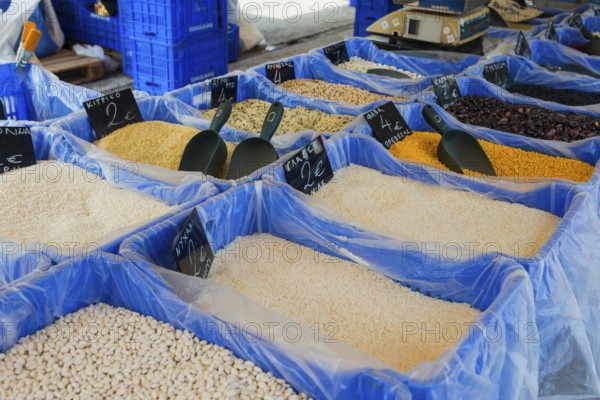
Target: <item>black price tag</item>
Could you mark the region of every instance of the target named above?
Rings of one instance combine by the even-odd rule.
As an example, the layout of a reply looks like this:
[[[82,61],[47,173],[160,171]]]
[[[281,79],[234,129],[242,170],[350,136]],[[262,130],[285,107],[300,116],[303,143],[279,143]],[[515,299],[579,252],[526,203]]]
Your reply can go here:
[[[558,42],[559,40],[558,34],[554,25],[552,21],[549,21],[545,32],[545,38],[549,40],[556,41]]]
[[[364,115],[364,117],[371,128],[377,140],[384,145],[387,150],[394,144],[402,140],[407,136],[413,133],[396,107],[391,101],[383,105],[372,110]]]
[[[594,14],[596,16],[600,16],[600,8],[593,8]]]
[[[268,64],[265,67],[266,75],[269,80],[276,84],[280,84],[286,81],[295,79],[294,61],[288,62],[283,62]]]
[[[325,47],[323,51],[325,55],[333,64],[338,65],[349,61],[349,58],[345,41],[344,41]]]
[[[529,59],[531,58],[531,50],[525,37],[523,33],[523,32],[520,31],[515,49],[515,54],[519,56],[525,57]]]
[[[211,108],[217,108],[222,101],[228,99],[233,102],[237,102],[238,75],[226,77],[213,79],[211,82]]]
[[[141,114],[131,89],[126,89],[115,93],[84,102],[83,105],[97,138],[100,139],[121,128],[127,125],[144,121]]]
[[[291,159],[284,164],[284,173],[289,184],[296,189],[306,194],[311,195],[315,193],[332,179],[334,175],[324,144],[322,136],[319,136],[308,145],[295,154]]]
[[[506,61],[501,61],[486,65],[485,65],[483,70],[483,74],[486,80],[490,82],[503,88],[508,87],[510,83],[510,79],[507,65]]]
[[[187,275],[206,279],[211,268],[214,258],[214,254],[208,241],[207,236],[195,207],[177,238],[173,246],[172,253],[181,272]]]
[[[36,164],[35,152],[31,135],[30,129],[25,127],[0,127],[0,173],[4,173],[14,169],[27,167]]]
[[[440,105],[445,109],[446,109],[456,103],[462,96],[456,80],[453,73],[449,73],[439,77],[432,79],[433,86]]]
[[[576,28],[580,30],[583,28],[583,21],[581,16],[579,13],[575,13],[569,18],[568,22],[568,26]]]
[[[0,100],[0,120],[6,120],[6,116],[3,104],[1,98]]]

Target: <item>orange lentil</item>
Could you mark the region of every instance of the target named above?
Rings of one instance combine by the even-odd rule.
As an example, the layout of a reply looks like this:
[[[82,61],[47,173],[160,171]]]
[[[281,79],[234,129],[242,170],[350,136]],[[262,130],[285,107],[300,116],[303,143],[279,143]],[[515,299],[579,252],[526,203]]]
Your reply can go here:
[[[485,140],[478,140],[494,166],[497,176],[505,177],[528,178],[532,177],[563,178],[578,182],[587,182],[593,174],[594,166],[581,161],[538,153],[496,144]],[[437,159],[437,148],[442,135],[437,133],[414,131],[412,135],[393,145],[389,150],[395,157],[418,163],[425,163],[448,171],[448,168]],[[466,170],[468,175],[481,175],[475,172]]]

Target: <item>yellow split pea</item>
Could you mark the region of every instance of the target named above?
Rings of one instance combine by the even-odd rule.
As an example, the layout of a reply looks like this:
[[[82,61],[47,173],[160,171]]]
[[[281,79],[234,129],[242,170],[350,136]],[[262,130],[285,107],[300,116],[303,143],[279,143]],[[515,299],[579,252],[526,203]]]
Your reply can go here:
[[[594,169],[592,165],[576,160],[552,156],[496,144],[485,140],[478,140],[494,166],[497,176],[505,177],[527,178],[532,177],[563,178],[578,182],[587,182],[592,176]],[[448,170],[446,166],[439,162],[437,156],[437,149],[441,136],[437,133],[416,131],[411,135],[395,144],[389,149],[392,154],[398,158],[419,163],[424,163]],[[481,175],[472,171],[464,171],[470,175]]]

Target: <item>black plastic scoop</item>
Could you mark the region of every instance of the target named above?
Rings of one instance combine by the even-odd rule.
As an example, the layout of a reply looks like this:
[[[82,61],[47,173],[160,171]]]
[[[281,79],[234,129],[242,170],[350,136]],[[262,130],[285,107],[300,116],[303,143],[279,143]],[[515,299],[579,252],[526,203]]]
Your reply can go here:
[[[600,76],[587,68],[577,64],[571,63],[567,63],[561,67],[551,66],[552,65],[541,64],[541,66],[552,72],[571,72],[596,78],[600,78]]]
[[[187,144],[182,156],[178,170],[181,171],[197,171],[211,176],[218,177],[227,158],[227,148],[225,143],[219,135],[219,132],[228,120],[232,111],[232,104],[230,100],[224,100],[220,104],[211,122],[209,129],[196,134]]]
[[[367,70],[367,73],[376,75],[389,77],[399,79],[414,79],[410,77],[410,76],[399,71],[381,68],[374,68],[376,69],[371,69]]]
[[[442,135],[437,151],[438,159],[451,170],[460,174],[464,174],[463,170],[466,169],[484,174],[484,175],[497,176],[491,162],[477,140],[467,132],[453,129],[449,130],[447,125],[438,112],[430,105],[426,105],[423,109],[422,114],[426,122],[434,129]]]
[[[278,102],[274,102],[271,106],[264,121],[261,131],[260,137],[246,139],[237,145],[232,155],[228,170],[226,175],[226,179],[237,179],[249,175],[255,171],[275,161],[279,158],[278,153],[270,142],[282,119],[284,108],[282,104]]]

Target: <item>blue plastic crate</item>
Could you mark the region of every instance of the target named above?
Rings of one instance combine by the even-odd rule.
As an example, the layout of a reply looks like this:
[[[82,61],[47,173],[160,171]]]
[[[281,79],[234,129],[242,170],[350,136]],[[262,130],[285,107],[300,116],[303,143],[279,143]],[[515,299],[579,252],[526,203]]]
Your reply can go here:
[[[401,5],[396,4],[391,0],[386,0],[383,2],[376,0],[356,0],[356,6],[354,29],[354,36],[367,36],[366,29],[373,23],[384,16],[403,7]]]
[[[227,0],[168,0],[164,1],[158,0],[122,0],[119,5],[122,23],[130,25],[132,36],[139,39],[154,40],[164,44],[172,44],[181,42],[190,36],[202,33],[220,32],[227,33]]]
[[[358,14],[355,18],[354,29],[354,36],[361,37],[368,36],[367,29],[370,25],[379,19],[375,17],[371,16],[365,16],[359,17]]]
[[[82,1],[68,0],[53,0],[53,4],[55,8],[61,27],[66,37],[72,39],[86,43],[98,45],[121,51],[121,16],[107,17],[102,17],[94,13],[94,7],[95,0],[86,0]]]
[[[228,62],[227,36],[225,32],[218,33],[195,35],[176,45],[167,45],[151,41],[140,40],[135,38],[131,39],[132,53],[132,69],[135,87],[156,95],[227,73]]]
[[[228,35],[228,61],[231,62],[237,61],[240,55],[240,47],[239,26],[236,24],[229,24]]]

